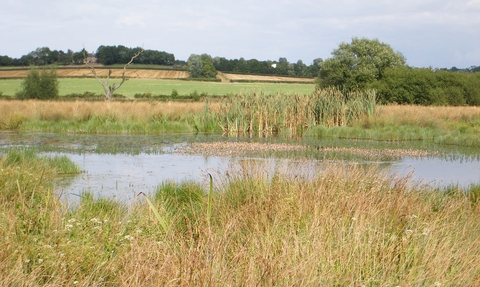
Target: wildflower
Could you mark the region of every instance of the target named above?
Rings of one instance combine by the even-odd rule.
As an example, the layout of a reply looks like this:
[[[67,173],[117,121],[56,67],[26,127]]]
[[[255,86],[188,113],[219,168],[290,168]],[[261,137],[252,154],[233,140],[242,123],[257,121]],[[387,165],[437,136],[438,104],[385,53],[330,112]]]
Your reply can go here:
[[[93,218],[89,221],[100,224],[102,223],[99,219],[95,218]]]

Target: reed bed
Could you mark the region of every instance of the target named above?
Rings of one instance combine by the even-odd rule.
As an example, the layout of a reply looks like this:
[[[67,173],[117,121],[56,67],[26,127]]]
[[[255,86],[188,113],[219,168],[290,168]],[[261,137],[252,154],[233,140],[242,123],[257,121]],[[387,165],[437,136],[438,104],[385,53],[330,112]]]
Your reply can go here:
[[[330,162],[317,174],[303,174],[301,163],[284,171],[280,170],[272,176],[265,173],[266,168],[257,162],[253,166],[248,162],[214,174],[215,191],[211,201],[205,196],[207,188],[201,183],[169,183],[162,185],[151,199],[152,204],[162,217],[168,218],[168,228],[162,228],[148,204],[140,197],[136,205],[128,207],[111,200],[84,194],[78,206],[67,208],[52,191],[51,186],[57,176],[53,163],[41,160],[32,165],[29,155],[0,157],[0,183],[3,191],[0,195],[0,225],[3,231],[0,242],[0,281],[7,286],[170,286],[457,286],[480,286],[480,204],[478,196],[470,196],[463,190],[453,188],[447,192],[427,190],[415,186],[408,178],[389,177],[373,168]]]
[[[293,135],[300,135],[306,130],[315,126],[320,125],[325,127],[346,126],[365,116],[371,116],[375,113],[376,97],[374,91],[361,91],[345,93],[335,88],[318,89],[314,94],[301,95],[297,94],[289,95],[280,94],[270,95],[259,93],[242,94],[225,98],[221,104],[219,114],[219,123],[226,134],[234,135],[245,135],[262,137],[279,133],[283,130],[287,130]]]

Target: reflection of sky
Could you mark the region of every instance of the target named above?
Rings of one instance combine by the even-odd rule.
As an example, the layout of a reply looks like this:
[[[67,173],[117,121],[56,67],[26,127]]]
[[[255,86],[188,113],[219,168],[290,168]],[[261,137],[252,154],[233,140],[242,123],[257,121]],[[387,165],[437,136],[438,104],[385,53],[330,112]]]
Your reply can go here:
[[[60,188],[60,192],[68,198],[73,198],[83,192],[88,191],[92,192],[95,196],[108,197],[112,197],[124,201],[132,202],[140,192],[149,193],[153,192],[157,186],[163,182],[171,180],[176,181],[181,181],[190,180],[198,182],[203,182],[207,172],[217,169],[226,169],[226,159],[215,157],[190,156],[171,154],[144,154],[134,155],[118,154],[114,155],[110,154],[66,154],[70,159],[78,165],[83,172],[82,174],[71,179],[66,180],[64,186]]]
[[[441,186],[446,186],[452,184],[457,184],[460,186],[466,187],[473,183],[480,183],[480,163],[476,161],[446,160],[435,158],[422,159],[412,158],[404,158],[399,162],[392,165],[391,173],[406,174],[413,171],[413,176],[412,180],[428,184],[434,187]]]
[[[161,182],[172,180],[178,182],[188,180],[198,182],[205,185],[205,190],[208,190],[208,182],[205,177],[207,173],[225,172],[232,164],[239,164],[244,160],[221,157],[209,157],[173,154],[141,154],[137,155],[115,154],[94,154],[86,153],[81,155],[75,154],[66,154],[69,158],[77,164],[84,171],[81,175],[65,180],[63,184],[59,185],[58,191],[70,201],[75,200],[80,193],[90,191],[96,196],[114,198],[124,202],[133,202],[140,191],[150,195]],[[472,183],[480,183],[480,162],[475,161],[446,160],[435,158],[422,159],[406,158],[391,165],[390,173],[402,176],[414,171],[412,180],[435,186],[444,186],[457,183],[462,186],[467,186]],[[295,160],[278,160],[272,159],[264,160],[256,159],[260,162],[256,168],[259,172],[272,173],[280,168],[288,169],[288,173],[297,172],[304,173],[315,169],[315,165],[298,164]]]

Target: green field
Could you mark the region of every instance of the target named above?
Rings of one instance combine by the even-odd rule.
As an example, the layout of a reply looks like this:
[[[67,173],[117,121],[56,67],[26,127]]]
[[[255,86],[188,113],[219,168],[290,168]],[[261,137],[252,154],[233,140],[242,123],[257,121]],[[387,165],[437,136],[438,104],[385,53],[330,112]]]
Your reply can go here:
[[[210,95],[220,95],[235,94],[243,92],[262,91],[268,94],[278,94],[276,93],[291,94],[296,93],[303,94],[312,93],[315,89],[315,84],[283,83],[231,83],[209,82],[203,82],[179,80],[162,80],[140,79],[128,79],[116,93],[131,97],[138,93],[151,93],[154,95],[170,95],[173,89],[177,90],[180,95],[188,95],[196,90],[199,94],[205,92]],[[78,79],[68,78],[58,79],[59,83],[60,95],[65,95],[75,93],[93,92],[97,94],[103,94],[103,87],[94,78],[84,78]],[[5,96],[12,96],[21,89],[21,79],[9,79],[7,80],[0,80],[0,92]],[[120,79],[111,79],[109,84],[119,83]]]

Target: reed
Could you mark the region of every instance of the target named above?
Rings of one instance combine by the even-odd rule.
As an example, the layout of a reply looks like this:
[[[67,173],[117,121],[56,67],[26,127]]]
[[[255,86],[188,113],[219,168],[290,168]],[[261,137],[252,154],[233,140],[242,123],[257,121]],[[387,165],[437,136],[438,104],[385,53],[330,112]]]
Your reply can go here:
[[[350,125],[361,118],[373,116],[375,110],[376,98],[374,91],[361,91],[345,93],[333,87],[327,89],[317,90],[314,94],[306,95],[285,95],[281,94],[273,95],[267,95],[262,93],[242,94],[225,98],[221,104],[219,114],[219,123],[226,134],[234,135],[238,134],[261,137],[276,134],[283,130],[287,130],[294,135],[301,135],[306,130],[316,126],[334,127]]]

